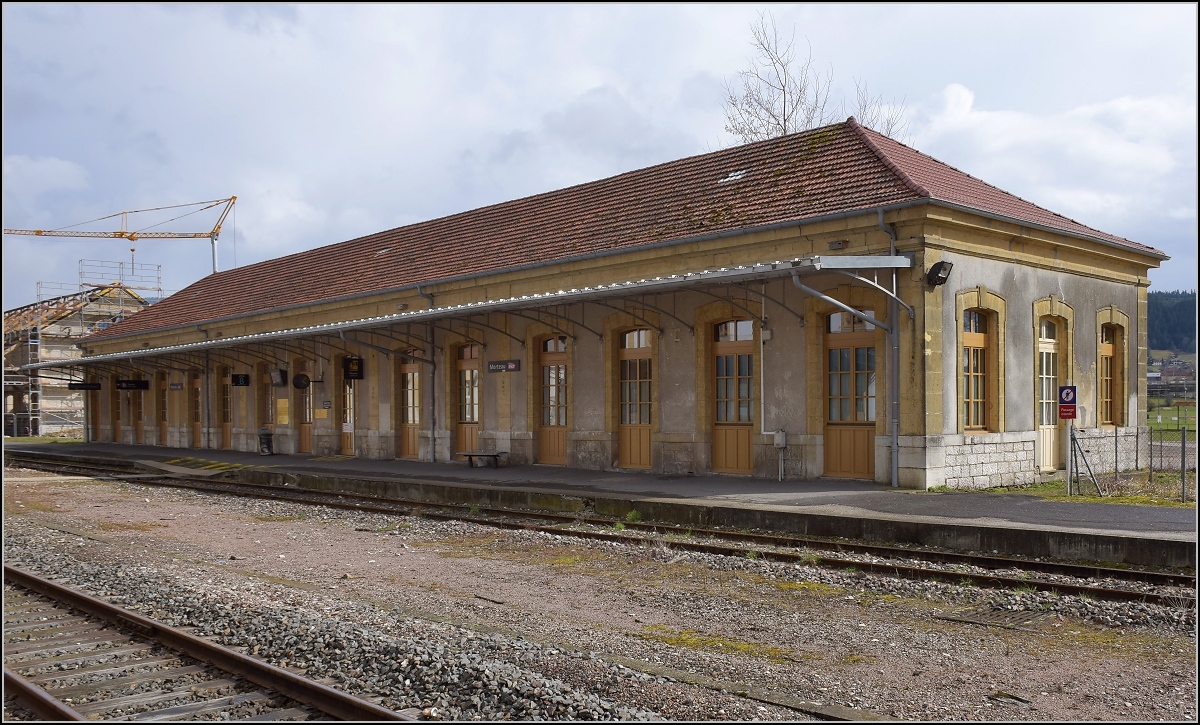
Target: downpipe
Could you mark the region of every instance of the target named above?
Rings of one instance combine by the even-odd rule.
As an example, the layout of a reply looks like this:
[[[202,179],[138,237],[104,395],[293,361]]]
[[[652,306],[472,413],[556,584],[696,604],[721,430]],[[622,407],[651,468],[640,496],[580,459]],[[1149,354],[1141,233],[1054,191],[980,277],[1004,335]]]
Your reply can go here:
[[[898,487],[899,467],[898,463],[899,445],[898,437],[900,396],[899,389],[899,325],[898,304],[896,300],[898,271],[892,268],[892,295],[888,300],[888,318],[891,328],[887,333],[891,347],[890,354],[891,379],[889,383],[889,396],[891,400],[891,465],[890,478],[892,487]],[[894,227],[885,223],[883,210],[878,210],[878,227],[889,235],[889,254],[896,257],[896,236]]]

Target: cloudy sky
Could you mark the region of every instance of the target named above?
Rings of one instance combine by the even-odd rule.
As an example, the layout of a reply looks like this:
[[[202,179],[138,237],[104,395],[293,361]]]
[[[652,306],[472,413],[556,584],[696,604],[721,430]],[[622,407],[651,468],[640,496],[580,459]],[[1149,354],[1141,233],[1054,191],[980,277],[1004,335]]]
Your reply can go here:
[[[747,65],[750,25],[764,8],[808,45],[818,66],[834,71],[834,97],[852,94],[856,78],[877,94],[903,101],[910,117],[909,145],[996,185],[1096,228],[1163,249],[1174,259],[1150,275],[1156,290],[1197,287],[1197,7],[1191,3],[1168,5],[478,5],[3,5],[3,227],[56,228],[117,212],[238,195],[238,203],[220,238],[220,267],[224,269],[735,144],[723,128],[722,83]],[[131,244],[121,240],[51,240],[6,235],[3,240],[3,308],[35,301],[38,282],[76,284],[80,259],[129,261]],[[136,262],[161,265],[166,290],[178,290],[211,270],[208,240],[140,240]],[[202,232],[216,219],[196,215],[164,228]]]

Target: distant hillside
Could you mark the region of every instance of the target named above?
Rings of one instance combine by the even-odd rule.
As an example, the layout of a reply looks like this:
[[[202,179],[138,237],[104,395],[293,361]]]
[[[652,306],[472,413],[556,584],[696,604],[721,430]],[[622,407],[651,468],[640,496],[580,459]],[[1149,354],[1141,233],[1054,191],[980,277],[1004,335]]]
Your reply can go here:
[[[1150,349],[1171,350],[1175,352],[1196,352],[1197,300],[1196,291],[1150,291],[1148,297],[1148,327]]]

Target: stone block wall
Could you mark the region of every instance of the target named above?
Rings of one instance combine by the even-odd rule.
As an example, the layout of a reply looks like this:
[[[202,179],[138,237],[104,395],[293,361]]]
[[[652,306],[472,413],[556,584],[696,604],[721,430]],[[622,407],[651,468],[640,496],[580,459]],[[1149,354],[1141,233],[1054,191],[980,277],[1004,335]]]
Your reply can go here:
[[[979,489],[1003,486],[1023,485],[1035,482],[1038,478],[1035,454],[1036,432],[1020,432],[1016,433],[993,433],[944,437],[944,486],[954,489]]]

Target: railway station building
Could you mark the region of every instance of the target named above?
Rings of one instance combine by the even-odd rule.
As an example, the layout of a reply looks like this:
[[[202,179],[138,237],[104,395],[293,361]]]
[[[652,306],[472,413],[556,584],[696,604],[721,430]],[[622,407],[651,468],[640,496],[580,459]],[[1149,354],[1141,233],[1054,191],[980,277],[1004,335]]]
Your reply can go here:
[[[786,480],[841,476],[916,488],[973,488],[1031,482],[1064,467],[1066,425],[1056,415],[1059,385],[1078,386],[1079,427],[1101,429],[1132,447],[1145,440],[1148,270],[1168,258],[1159,250],[1091,228],[1014,196],[848,119],[843,123],[674,161],[585,184],[422,222],[207,276],[174,295],[86,338],[71,370],[89,384],[87,437],[105,443],[254,451],[266,431],[277,453],[455,462],[467,451],[503,453],[502,462],[677,475],[727,474]]]

